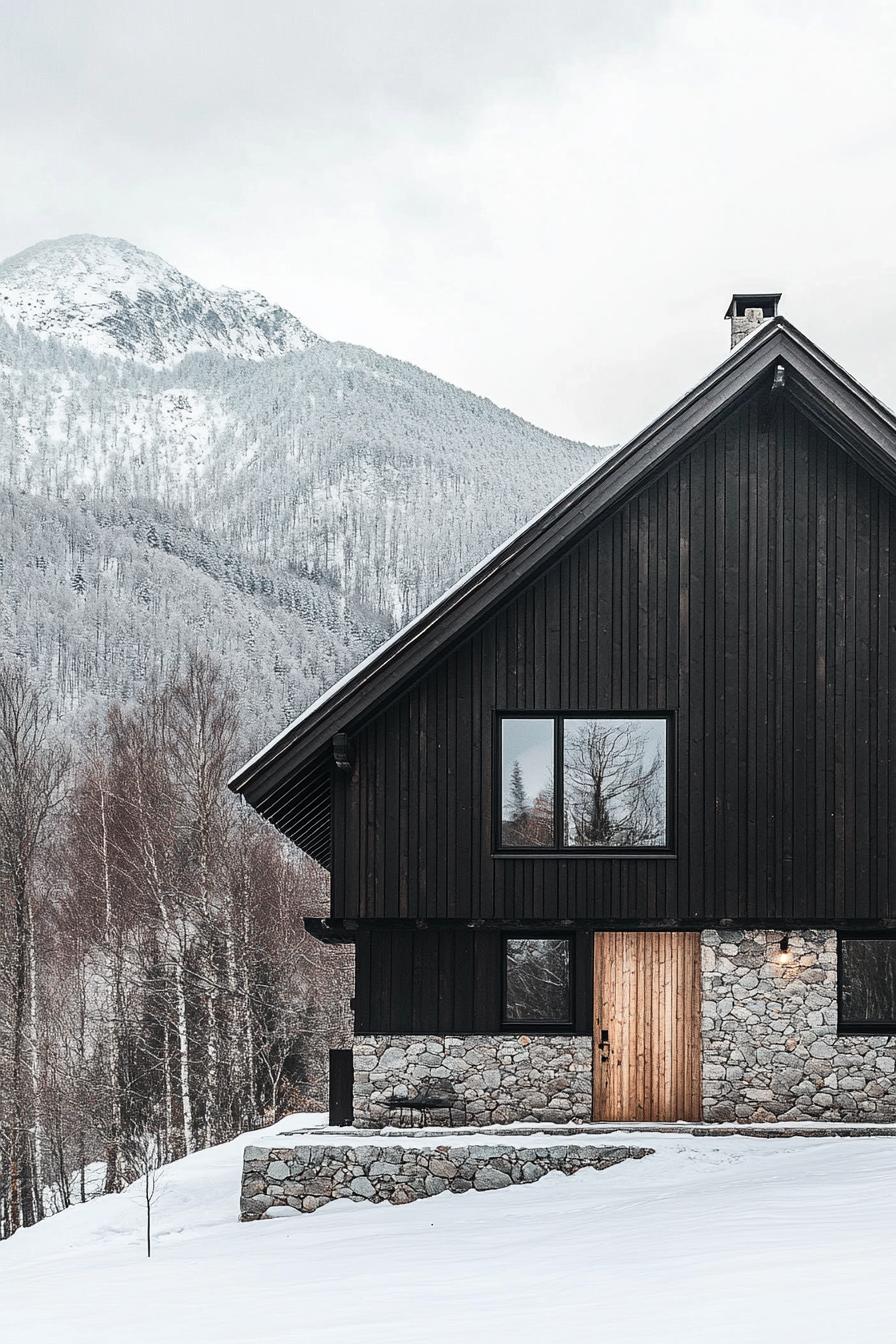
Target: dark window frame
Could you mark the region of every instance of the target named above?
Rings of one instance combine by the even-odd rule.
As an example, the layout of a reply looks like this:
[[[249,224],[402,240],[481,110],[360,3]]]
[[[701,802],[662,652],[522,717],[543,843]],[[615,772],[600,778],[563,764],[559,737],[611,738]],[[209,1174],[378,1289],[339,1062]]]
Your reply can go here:
[[[568,1035],[575,1034],[576,994],[576,934],[568,929],[536,929],[529,928],[502,930],[501,947],[501,1026],[503,1032],[517,1034],[522,1033]],[[569,1014],[568,1019],[549,1021],[541,1019],[523,1020],[507,1018],[507,1001],[508,942],[524,940],[530,941],[563,940],[568,944],[568,1004]]]
[[[673,710],[639,710],[629,709],[569,709],[560,711],[500,709],[494,711],[492,742],[493,767],[492,810],[492,858],[527,857],[655,857],[675,857],[674,771],[676,732],[676,716]],[[665,800],[666,804],[666,843],[661,846],[571,846],[561,843],[564,834],[563,815],[563,720],[590,719],[660,719],[666,722]],[[503,844],[503,772],[502,727],[504,720],[541,719],[553,722],[554,738],[554,771],[553,844],[549,846],[507,846]]]
[[[849,941],[888,941],[896,943],[896,934],[881,930],[838,932],[837,939],[837,1035],[896,1036],[896,1020],[884,1022],[856,1022],[845,1017],[843,1007],[843,943]]]

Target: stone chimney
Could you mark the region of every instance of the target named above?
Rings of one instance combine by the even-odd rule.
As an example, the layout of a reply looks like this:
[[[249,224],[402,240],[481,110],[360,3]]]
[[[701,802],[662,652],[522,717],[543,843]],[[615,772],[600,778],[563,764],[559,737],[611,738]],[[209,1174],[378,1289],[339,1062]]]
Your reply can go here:
[[[732,349],[766,320],[773,318],[777,313],[778,304],[781,297],[780,293],[739,294],[735,292],[724,317],[730,321]]]

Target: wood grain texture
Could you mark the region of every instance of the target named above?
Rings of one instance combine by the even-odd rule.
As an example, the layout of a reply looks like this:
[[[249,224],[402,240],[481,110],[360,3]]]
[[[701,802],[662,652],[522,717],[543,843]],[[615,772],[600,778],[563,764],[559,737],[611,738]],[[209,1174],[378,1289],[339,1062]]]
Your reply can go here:
[[[693,928],[727,919],[768,924],[896,920],[896,789],[889,783],[896,746],[896,547],[890,547],[896,497],[792,404],[760,390],[602,519],[486,621],[446,650],[446,657],[353,736],[354,774],[335,780],[333,917],[350,919],[573,920],[598,926],[669,924]],[[671,856],[501,856],[494,853],[495,712],[514,711],[670,711],[674,732]]]
[[[600,1122],[701,1120],[700,1057],[700,936],[696,933],[621,931],[594,934],[594,1119]]]
[[[392,926],[376,923],[358,929],[355,936],[355,1029],[358,1034],[494,1034],[502,1032],[502,935],[497,929],[472,929],[457,926],[418,928],[412,924]],[[574,1034],[590,1035],[593,1022],[592,991],[592,933],[581,929],[574,932],[572,977]],[[558,1029],[544,1028],[545,1034],[558,1034]]]

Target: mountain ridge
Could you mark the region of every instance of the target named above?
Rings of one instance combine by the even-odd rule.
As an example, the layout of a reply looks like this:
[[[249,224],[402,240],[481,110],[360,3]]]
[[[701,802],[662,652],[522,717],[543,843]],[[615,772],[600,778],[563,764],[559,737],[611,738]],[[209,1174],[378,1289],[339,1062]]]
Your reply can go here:
[[[0,627],[5,641],[59,697],[72,722],[111,698],[132,699],[151,681],[176,669],[193,645],[209,649],[223,661],[242,698],[247,752],[255,749],[390,634],[602,458],[602,450],[553,436],[491,402],[406,363],[353,344],[315,339],[305,347],[262,358],[235,357],[218,349],[198,349],[162,366],[94,348],[90,295],[109,290],[109,268],[88,274],[94,249],[89,239],[81,252],[76,281],[62,274],[62,287],[82,286],[87,294],[64,340],[40,321],[32,331],[26,311],[14,327],[0,320]],[[112,277],[122,290],[144,293],[147,279],[141,274]],[[149,255],[155,281],[162,285],[166,263]],[[242,331],[254,321],[251,303],[239,314]]]
[[[254,290],[208,289],[157,256],[120,239],[81,234],[39,242],[0,263],[0,315],[14,327],[22,323],[38,335],[53,336],[67,344],[78,343],[98,354],[137,359],[153,367],[169,367],[188,354],[209,350],[246,359],[260,359],[306,349],[319,339],[297,317]]]

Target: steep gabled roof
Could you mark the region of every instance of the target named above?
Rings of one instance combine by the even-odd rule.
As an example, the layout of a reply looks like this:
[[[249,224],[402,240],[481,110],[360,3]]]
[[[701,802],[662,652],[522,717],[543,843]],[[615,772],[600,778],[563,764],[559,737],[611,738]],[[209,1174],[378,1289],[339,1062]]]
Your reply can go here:
[[[329,867],[332,745],[334,734],[354,731],[449,651],[455,642],[488,617],[515,590],[530,580],[670,457],[705,432],[738,401],[783,364],[786,396],[869,469],[896,490],[896,417],[782,316],[775,316],[742,341],[716,369],[648,427],[574,485],[316,701],[285,730],[235,774],[229,786],[318,861]]]

